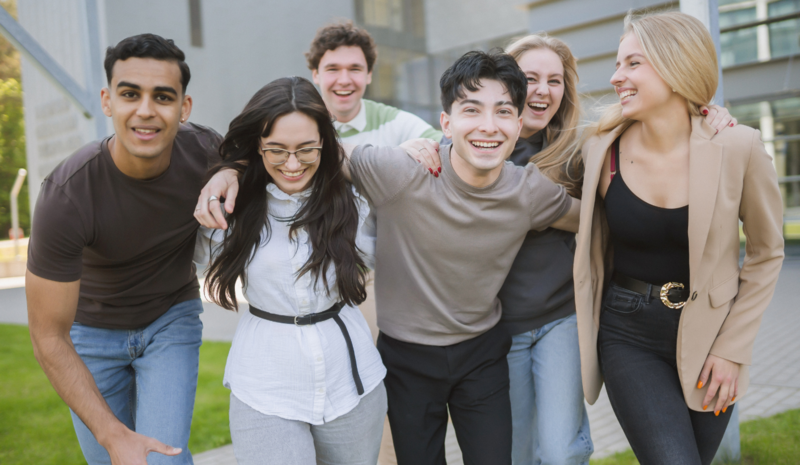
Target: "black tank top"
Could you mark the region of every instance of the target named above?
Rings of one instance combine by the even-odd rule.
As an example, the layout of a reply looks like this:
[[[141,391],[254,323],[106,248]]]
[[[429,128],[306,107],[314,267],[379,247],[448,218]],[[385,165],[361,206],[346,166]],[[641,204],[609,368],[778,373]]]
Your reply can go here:
[[[654,284],[663,284],[667,282],[680,282],[688,286],[690,275],[689,265],[688,206],[672,209],[658,207],[650,204],[637,197],[625,183],[620,169],[619,154],[619,139],[612,145],[612,155],[614,159],[612,166],[612,179],[606,194],[604,201],[613,249],[614,270],[632,278]]]

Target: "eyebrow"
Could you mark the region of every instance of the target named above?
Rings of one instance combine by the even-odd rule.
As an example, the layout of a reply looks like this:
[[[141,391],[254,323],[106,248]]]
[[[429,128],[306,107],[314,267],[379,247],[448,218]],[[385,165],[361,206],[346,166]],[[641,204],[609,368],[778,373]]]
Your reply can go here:
[[[483,102],[473,99],[465,99],[460,102],[461,105],[470,104],[480,106],[484,106]],[[513,102],[509,101],[499,101],[495,102],[494,106],[502,106],[507,105],[514,106]]]
[[[174,87],[168,86],[158,86],[154,88],[154,92],[165,92],[173,94],[177,96],[179,94]],[[130,88],[141,91],[142,87],[136,84],[125,81],[121,81],[117,84],[117,88],[124,87]]]
[[[563,75],[559,73],[555,73],[557,74],[550,75],[549,77],[559,77],[563,78]],[[526,74],[531,74],[537,76],[541,75],[540,74],[536,72],[532,71],[530,71]]]
[[[273,146],[286,147],[286,145],[282,143],[272,141],[274,142],[268,142],[264,145]],[[304,145],[318,143],[318,141],[316,140],[310,140],[297,144],[298,146],[302,146]]]
[[[324,68],[326,69],[336,67],[351,67],[364,68],[363,64],[357,63],[344,64],[336,63],[328,63],[330,64],[326,64]]]

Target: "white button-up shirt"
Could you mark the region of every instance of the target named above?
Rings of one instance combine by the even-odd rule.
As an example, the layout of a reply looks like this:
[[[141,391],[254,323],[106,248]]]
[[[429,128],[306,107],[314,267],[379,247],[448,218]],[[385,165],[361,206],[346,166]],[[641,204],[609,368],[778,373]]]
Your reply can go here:
[[[243,311],[233,339],[226,366],[223,383],[240,400],[261,413],[318,425],[332,420],[352,410],[360,400],[351,371],[349,354],[342,331],[333,319],[311,325],[299,326],[274,322],[255,317],[248,311]],[[286,194],[271,182],[267,187],[270,234],[266,236],[266,226],[262,231],[262,243],[257,249],[246,271],[247,281],[243,293],[254,307],[275,314],[292,316],[323,312],[339,301],[334,266],[326,274],[331,290],[328,296],[321,279],[315,284],[310,272],[296,280],[297,273],[309,258],[312,246],[305,228],[298,230],[292,240],[289,236],[290,219],[295,215],[310,194],[310,189],[294,195]],[[340,315],[352,340],[359,373],[366,395],[379,384],[386,374],[386,370],[374,345],[368,325],[357,307],[343,306]],[[375,237],[363,233],[369,210],[368,202],[356,194],[359,213],[359,225],[356,243],[366,264],[373,269]],[[206,263],[209,259],[209,251],[220,245],[224,232],[200,228],[195,253],[195,262]]]

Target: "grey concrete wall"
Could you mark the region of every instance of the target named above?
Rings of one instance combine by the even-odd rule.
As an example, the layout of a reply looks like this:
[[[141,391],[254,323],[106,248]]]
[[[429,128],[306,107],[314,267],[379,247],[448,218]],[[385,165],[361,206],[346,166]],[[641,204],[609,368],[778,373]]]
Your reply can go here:
[[[435,54],[447,50],[494,39],[512,34],[524,34],[527,30],[527,23],[525,11],[527,2],[523,0],[426,0],[425,5],[427,45],[429,53]]]

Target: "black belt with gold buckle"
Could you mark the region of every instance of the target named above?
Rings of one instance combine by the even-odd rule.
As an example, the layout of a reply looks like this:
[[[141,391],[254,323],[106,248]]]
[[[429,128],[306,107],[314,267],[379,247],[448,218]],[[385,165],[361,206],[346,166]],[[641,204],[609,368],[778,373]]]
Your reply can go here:
[[[648,295],[648,289],[650,297],[659,298],[664,305],[672,309],[680,309],[684,307],[690,296],[690,291],[685,287],[683,283],[669,282],[662,285],[649,283],[642,281],[614,272],[611,281],[623,288],[644,295]]]

